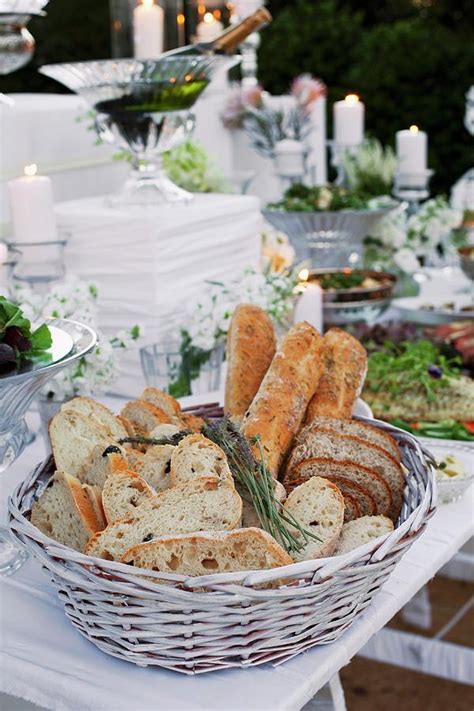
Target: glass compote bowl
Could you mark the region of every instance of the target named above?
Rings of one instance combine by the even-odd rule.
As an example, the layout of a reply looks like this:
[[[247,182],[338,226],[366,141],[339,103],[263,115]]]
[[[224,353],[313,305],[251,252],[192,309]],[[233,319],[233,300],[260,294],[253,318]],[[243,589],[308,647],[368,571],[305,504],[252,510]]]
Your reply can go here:
[[[51,360],[46,363],[32,363],[23,365],[19,370],[0,375],[0,472],[6,470],[22,452],[27,442],[27,427],[24,417],[33,398],[46,382],[60,371],[88,354],[94,347],[97,341],[96,333],[87,326],[70,320],[55,319],[48,322],[53,338],[53,344],[50,350]],[[25,559],[25,553],[13,545],[7,530],[0,527],[0,573],[9,574],[18,569]]]
[[[58,81],[85,98],[97,114],[95,123],[99,138],[131,154],[131,174],[123,189],[114,200],[115,205],[151,205],[188,201],[192,196],[167,178],[162,165],[162,154],[183,142],[194,129],[194,117],[191,112],[192,106],[210,82],[215,71],[232,66],[239,61],[238,57],[190,55],[179,55],[146,60],[126,59],[47,65],[41,68],[40,72]]]

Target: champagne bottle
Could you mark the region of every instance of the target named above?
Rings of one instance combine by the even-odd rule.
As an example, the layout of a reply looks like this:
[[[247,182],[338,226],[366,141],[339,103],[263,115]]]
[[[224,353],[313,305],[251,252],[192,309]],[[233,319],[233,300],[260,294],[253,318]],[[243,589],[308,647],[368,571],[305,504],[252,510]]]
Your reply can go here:
[[[238,46],[245,40],[247,36],[269,24],[272,20],[272,16],[265,7],[261,7],[237,24],[229,28],[215,39],[207,42],[200,42],[171,50],[162,54],[161,57],[199,54],[233,54]]]

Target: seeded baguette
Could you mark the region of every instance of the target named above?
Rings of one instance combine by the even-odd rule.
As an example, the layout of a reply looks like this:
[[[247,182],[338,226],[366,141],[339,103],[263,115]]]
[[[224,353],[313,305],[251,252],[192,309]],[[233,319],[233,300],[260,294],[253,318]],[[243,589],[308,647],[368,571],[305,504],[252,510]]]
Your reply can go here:
[[[159,536],[208,530],[232,530],[240,523],[242,512],[242,501],[234,488],[227,483],[220,483],[213,477],[202,477],[158,494],[139,508],[134,516],[111,524],[101,533],[91,538],[85,549],[85,553],[97,557],[112,560],[119,560],[126,550],[131,547]]]
[[[366,440],[369,443],[377,445],[386,451],[398,461],[400,461],[401,457],[398,445],[395,439],[389,434],[376,427],[353,419],[351,420],[326,417],[316,417],[311,422],[300,431],[296,439],[296,444],[302,444],[315,430],[320,431],[327,430],[335,432],[339,434],[345,434],[359,437]]]
[[[322,339],[318,332],[307,322],[301,322],[293,327],[284,338],[243,421],[242,432],[248,440],[259,434],[267,467],[273,477],[277,478],[280,467],[303,420],[308,404],[316,389],[322,370],[320,355]],[[260,460],[260,451],[257,445],[253,445],[254,455]]]
[[[97,513],[97,501],[94,494],[89,487],[84,487],[78,479],[63,472],[57,471],[38,500],[33,503],[30,517],[31,523],[47,536],[75,550],[82,551],[88,540],[103,527],[103,521],[99,520]]]
[[[128,436],[128,431],[124,423],[119,419],[106,407],[100,403],[93,400],[87,397],[77,397],[68,401],[61,406],[61,411],[74,411],[92,419],[104,427],[109,431],[110,435],[113,440],[119,440]]]
[[[362,389],[367,369],[367,354],[364,348],[356,338],[338,328],[331,328],[324,336],[321,351],[321,358],[324,368],[316,391],[309,404],[306,414],[305,422],[310,423],[317,417],[351,418],[355,403]]]
[[[276,348],[276,340],[271,320],[264,310],[257,306],[246,304],[240,304],[235,308],[229,327],[226,349],[227,371],[224,408],[226,413],[233,417],[243,416],[251,404],[257,392],[275,354]]]
[[[144,390],[140,396],[140,400],[150,403],[163,411],[171,417],[179,417],[181,412],[181,407],[177,400],[170,395],[157,388],[149,387]]]
[[[365,516],[356,520],[344,524],[340,537],[333,555],[339,555],[347,553],[364,544],[370,541],[393,531],[394,527],[393,522],[385,516]]]
[[[142,477],[131,471],[121,471],[112,474],[106,479],[102,494],[102,503],[107,523],[110,524],[120,519],[134,516],[137,510],[143,503],[152,499],[157,494],[146,482]]]
[[[200,434],[193,434],[186,437],[175,447],[171,457],[170,485],[175,486],[203,476],[216,476],[219,481],[227,480],[233,487],[234,481],[225,454],[221,448],[210,440]]]
[[[293,560],[276,541],[265,531],[255,528],[248,528],[227,532],[201,533],[189,535],[178,535],[159,538],[149,543],[140,544],[127,550],[121,558],[122,562],[142,568],[146,568],[168,573],[174,573],[193,577],[215,573],[268,569],[291,564]]]
[[[329,556],[333,553],[343,526],[345,505],[343,497],[338,487],[333,483],[320,477],[313,477],[291,491],[283,507],[285,511],[291,513],[302,526],[320,538],[321,542],[312,539],[303,550],[294,555],[294,560],[298,561]]]
[[[56,468],[77,477],[96,446],[101,446],[104,450],[113,442],[108,429],[95,420],[83,414],[73,410],[60,410],[51,420],[49,426],[49,432]]]

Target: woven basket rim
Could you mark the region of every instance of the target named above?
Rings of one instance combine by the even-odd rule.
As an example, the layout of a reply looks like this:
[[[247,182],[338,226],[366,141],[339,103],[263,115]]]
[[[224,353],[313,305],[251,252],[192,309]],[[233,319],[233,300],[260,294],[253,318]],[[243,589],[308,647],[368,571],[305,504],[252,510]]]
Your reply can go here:
[[[410,512],[406,519],[391,532],[375,539],[345,554],[303,561],[270,569],[237,571],[229,573],[215,573],[204,576],[194,577],[153,571],[145,568],[131,567],[123,563],[96,558],[74,550],[48,537],[33,525],[21,509],[24,497],[34,482],[54,464],[51,456],[35,467],[28,477],[18,485],[8,500],[9,524],[12,534],[22,542],[23,535],[37,543],[43,550],[44,554],[68,571],[69,576],[73,575],[71,564],[79,564],[99,580],[105,580],[110,577],[112,582],[132,583],[138,584],[143,590],[170,589],[169,582],[181,586],[174,591],[195,595],[194,589],[213,585],[213,590],[204,593],[219,592],[219,586],[223,585],[222,592],[231,592],[229,584],[249,588],[285,578],[304,575],[313,576],[311,584],[325,579],[341,569],[358,569],[362,566],[368,570],[390,555],[393,548],[412,536],[414,532],[424,527],[428,518],[434,513],[436,506],[436,479],[432,465],[432,457],[411,434],[381,421],[369,418],[357,417],[361,421],[377,426],[395,436],[397,440],[413,450],[421,466],[428,471],[427,482],[421,503]],[[299,585],[286,583],[272,588],[272,594],[290,594],[298,589]],[[16,530],[17,525],[24,529],[22,533]],[[260,591],[268,595],[269,589]]]

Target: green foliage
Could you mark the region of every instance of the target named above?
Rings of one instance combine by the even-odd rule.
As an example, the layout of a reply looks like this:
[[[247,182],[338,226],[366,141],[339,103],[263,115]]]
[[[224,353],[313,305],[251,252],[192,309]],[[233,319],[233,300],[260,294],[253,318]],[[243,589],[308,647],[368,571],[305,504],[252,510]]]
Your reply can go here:
[[[368,139],[359,147],[354,155],[347,152],[343,159],[347,182],[350,189],[368,197],[376,197],[382,195],[390,195],[396,170],[397,161],[394,151],[389,145],[385,147],[376,139]]]

